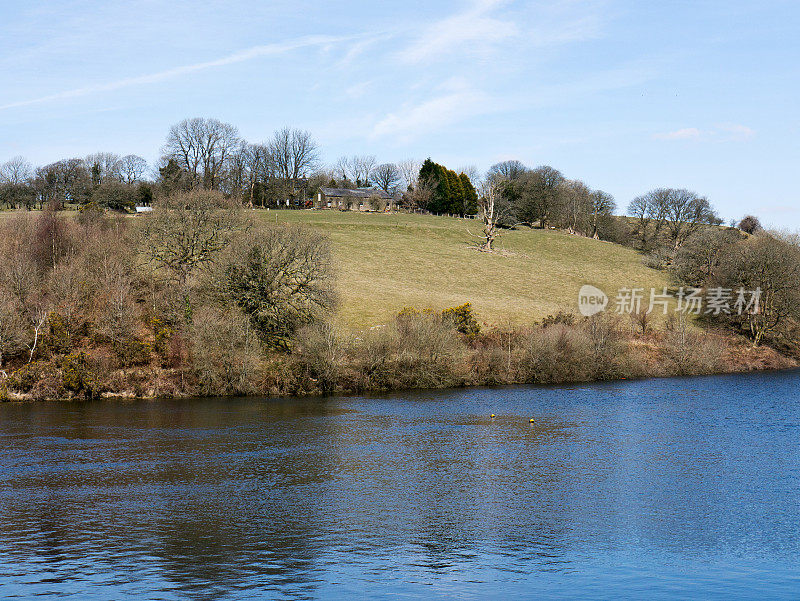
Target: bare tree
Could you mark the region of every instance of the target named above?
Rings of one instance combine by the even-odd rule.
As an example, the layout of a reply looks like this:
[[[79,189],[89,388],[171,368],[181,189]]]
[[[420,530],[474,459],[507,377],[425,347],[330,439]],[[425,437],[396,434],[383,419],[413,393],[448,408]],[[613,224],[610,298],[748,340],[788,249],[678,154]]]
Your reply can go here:
[[[786,323],[800,318],[800,249],[785,241],[765,234],[750,237],[726,248],[712,281],[722,288],[730,290],[736,298],[740,290],[748,292],[759,291],[758,304],[744,305],[741,316],[732,315],[750,334],[754,346],[758,346],[764,337],[777,331]],[[749,303],[754,299],[750,296],[743,299]],[[740,300],[735,298],[731,302]]]
[[[637,219],[639,236],[644,250],[654,241],[657,242],[660,232],[665,229],[673,248],[677,250],[694,233],[705,225],[721,223],[707,199],[685,189],[659,188],[634,199],[628,207],[628,213]]]
[[[376,162],[376,157],[373,155],[357,155],[350,158],[350,169],[355,179],[356,184],[359,186],[365,187],[369,186],[369,179]]]
[[[762,229],[761,224],[757,217],[751,215],[747,215],[740,221],[738,225],[738,229],[748,234],[753,234]]]
[[[341,180],[352,181],[354,182],[356,178],[352,170],[350,159],[344,156],[339,158],[332,168],[337,178]]]
[[[8,161],[0,165],[0,184],[6,184],[19,185],[25,183],[33,177],[33,170],[31,165],[23,156],[16,156]]]
[[[388,193],[394,193],[397,189],[401,179],[400,173],[396,165],[392,163],[385,163],[374,167],[371,173],[372,181],[381,189]]]
[[[480,248],[486,252],[493,252],[493,245],[499,234],[499,227],[507,213],[507,206],[503,201],[502,194],[505,181],[503,177],[496,174],[487,177],[481,186],[478,203],[483,223],[483,230],[480,237],[482,241]]]
[[[420,209],[425,210],[431,201],[434,195],[436,187],[436,181],[430,178],[423,180],[419,180],[410,191],[404,194],[403,198],[407,208],[413,211]]]
[[[493,165],[488,172],[489,177],[499,176],[509,181],[514,180],[529,170],[521,161],[515,160],[507,160]]]
[[[219,180],[231,156],[236,150],[239,144],[238,130],[232,125],[213,119],[194,118],[184,120],[170,128],[164,150],[167,157],[173,159],[194,178],[195,185],[201,185],[207,189],[217,189]]]
[[[478,170],[477,166],[473,165],[467,165],[457,170],[458,173],[466,175],[474,187],[479,188],[482,182],[483,178],[483,174]]]
[[[74,158],[63,160],[38,168],[35,175],[34,185],[41,206],[52,201],[61,205],[68,202],[79,204],[87,202],[91,194],[91,177],[85,166],[85,162],[81,159]]]
[[[119,160],[119,173],[122,181],[128,184],[133,184],[142,180],[148,168],[147,161],[143,158],[137,155],[130,154],[123,157]]]
[[[319,153],[318,146],[309,132],[297,129],[292,129],[287,127],[275,132],[267,146],[272,163],[277,175],[295,184],[300,177],[306,175],[317,167],[319,160]]]
[[[236,229],[245,227],[242,219],[240,202],[226,199],[218,192],[196,190],[185,194],[177,194],[160,200],[156,205],[152,214],[148,216],[143,228],[144,252],[156,269],[163,269],[176,281],[182,294],[187,321],[191,318],[191,308],[189,304],[189,278],[200,268],[213,262],[218,252],[228,245]]]
[[[573,234],[585,234],[588,228],[591,214],[591,193],[588,187],[582,182],[578,180],[566,180],[560,184],[559,190],[561,215],[561,221],[560,225]]]
[[[98,185],[110,179],[114,179],[121,180],[120,169],[120,159],[119,155],[109,152],[96,152],[85,157],[84,162],[85,167],[91,176],[94,185]]]
[[[17,306],[9,298],[2,298],[0,301],[0,368],[2,368],[5,358],[10,355],[14,355],[24,350],[27,342],[25,322],[22,318]]]
[[[612,195],[600,190],[596,190],[591,193],[589,198],[591,214],[591,237],[595,239],[599,239],[598,226],[601,218],[612,215],[616,207],[615,199]]]
[[[486,177],[499,178],[504,182],[503,193],[506,200],[514,206],[515,217],[518,221],[532,225],[537,222],[542,229],[547,228],[549,221],[561,210],[564,177],[559,171],[549,166],[540,166],[533,170],[517,171],[520,166],[506,163],[495,165]],[[509,173],[514,177],[510,178],[502,173]]]
[[[421,164],[420,162],[414,159],[406,159],[401,161],[397,165],[402,178],[405,190],[413,189],[417,186]]]
[[[248,206],[252,208],[254,206],[256,190],[257,185],[267,181],[271,175],[271,164],[269,150],[264,144],[251,144],[243,143],[239,153],[239,157],[241,161],[243,190]]]
[[[668,199],[663,189],[651,191],[632,200],[628,207],[628,214],[636,219],[637,225],[637,232],[642,250],[647,250],[653,242],[657,241],[668,217]]]
[[[685,240],[704,225],[719,224],[720,221],[707,199],[685,189],[663,189],[659,191],[665,199],[667,207],[667,229],[675,249],[680,248]]]

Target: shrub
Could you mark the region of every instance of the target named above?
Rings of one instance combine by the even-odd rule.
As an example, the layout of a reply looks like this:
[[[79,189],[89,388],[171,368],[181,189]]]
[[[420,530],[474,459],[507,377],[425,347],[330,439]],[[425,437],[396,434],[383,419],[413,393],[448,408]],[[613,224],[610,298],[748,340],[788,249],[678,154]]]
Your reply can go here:
[[[570,326],[575,323],[576,317],[574,313],[562,310],[560,310],[554,315],[549,315],[542,320],[541,325],[544,328],[553,325],[565,325]]]
[[[334,328],[328,324],[323,323],[315,326],[308,326],[300,330],[296,343],[295,355],[306,368],[308,375],[317,382],[321,392],[325,393],[334,391],[338,383],[342,367],[345,362],[344,346],[338,337]]]
[[[77,394],[82,394],[89,398],[93,398],[98,391],[98,380],[97,376],[94,372],[93,366],[86,354],[81,352],[68,355],[62,359],[61,365],[63,386],[64,390]]]
[[[169,341],[173,335],[173,331],[162,319],[156,318],[152,318],[150,321],[150,325],[153,331],[153,335],[154,341],[152,347],[153,351],[159,354],[162,358],[166,358],[169,348]]]
[[[59,313],[51,312],[48,317],[47,330],[43,345],[51,352],[55,354],[65,354],[70,351],[72,342],[69,327],[65,319]]]
[[[480,332],[480,325],[474,315],[471,304],[468,302],[462,305],[446,309],[442,312],[442,316],[445,320],[453,323],[457,331],[464,335],[469,339],[474,339]]]
[[[661,354],[665,361],[665,366],[669,375],[689,375],[711,373],[719,370],[722,360],[722,348],[718,340],[708,335],[692,330],[688,325],[684,314],[680,314],[667,331],[661,345]]]
[[[525,346],[520,373],[526,381],[536,383],[559,383],[591,380],[595,369],[592,339],[580,328],[561,324],[557,324],[544,328],[535,329],[530,332]]]
[[[451,324],[445,322],[440,315],[430,312],[422,312],[416,315],[408,315],[398,316],[395,323],[397,334],[397,356],[394,362],[401,382],[401,388],[432,388],[452,386],[462,383],[465,376],[465,348]]]
[[[211,275],[207,286],[222,299],[233,301],[248,317],[259,336],[268,346],[284,350],[288,349],[292,338],[299,329],[324,317],[335,306],[336,298],[333,288],[330,246],[326,238],[306,227],[265,227],[249,235],[240,236],[230,247]]]
[[[125,367],[144,365],[150,362],[152,355],[153,346],[149,343],[136,339],[129,339],[118,342],[114,345],[114,349],[122,364]]]
[[[256,384],[261,374],[261,361],[262,351],[257,334],[247,317],[235,308],[228,309],[210,306],[199,308],[190,328],[190,335],[193,364],[204,393],[228,395],[237,394],[249,394],[257,392]]]
[[[757,217],[751,215],[747,215],[739,222],[738,227],[741,231],[751,235],[762,229],[761,223]]]
[[[6,381],[7,387],[13,390],[25,393],[30,392],[48,366],[47,362],[39,361],[35,361],[22,366],[11,374]]]

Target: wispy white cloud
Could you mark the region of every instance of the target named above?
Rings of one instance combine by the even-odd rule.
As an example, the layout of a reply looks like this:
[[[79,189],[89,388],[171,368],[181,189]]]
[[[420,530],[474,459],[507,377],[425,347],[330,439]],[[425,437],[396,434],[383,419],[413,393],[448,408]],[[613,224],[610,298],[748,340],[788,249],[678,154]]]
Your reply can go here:
[[[276,56],[295,50],[308,47],[330,45],[354,39],[357,36],[323,36],[317,35],[304,37],[288,42],[277,43],[257,46],[225,56],[219,59],[181,66],[159,72],[138,76],[125,78],[114,81],[64,91],[44,96],[4,104],[0,106],[0,110],[5,110],[56,101],[76,98],[143,85],[161,82],[185,75],[247,61],[266,56]]]
[[[478,45],[485,48],[514,36],[518,34],[518,27],[510,20],[500,18],[489,14],[506,3],[502,0],[475,0],[465,11],[445,18],[429,25],[408,46],[397,54],[401,62],[415,64],[430,58],[452,53],[468,45]]]
[[[718,125],[716,129],[722,134],[726,134],[732,138],[741,140],[753,137],[756,133],[754,129],[740,124],[728,123]]]
[[[720,141],[739,141],[749,139],[757,133],[751,128],[741,124],[725,123],[704,130],[694,127],[682,128],[674,131],[663,133],[657,133],[653,135],[654,139],[670,141],[689,140]]]
[[[409,141],[421,135],[436,131],[468,118],[500,110],[501,106],[499,102],[482,91],[474,88],[461,81],[451,81],[440,89],[433,97],[414,103],[406,103],[398,110],[388,114],[375,124],[372,131],[372,137],[391,136],[405,142]]]
[[[385,40],[392,35],[390,32],[383,32],[379,35],[374,35],[364,39],[360,39],[350,46],[348,50],[337,65],[340,69],[347,68],[367,51],[372,46],[380,40]]]
[[[531,3],[518,8],[512,5],[506,0],[472,0],[463,11],[446,17],[423,27],[420,34],[413,37],[410,43],[396,55],[402,63],[414,64],[459,53],[488,53],[504,44],[514,43],[513,52],[518,53],[522,47],[539,48],[579,41],[597,37],[601,31],[602,11],[599,7],[603,4],[602,0],[564,0],[541,3]]]
[[[670,132],[654,134],[653,138],[664,140],[681,140],[698,139],[701,137],[701,133],[698,128],[690,127],[688,128],[683,128]]]

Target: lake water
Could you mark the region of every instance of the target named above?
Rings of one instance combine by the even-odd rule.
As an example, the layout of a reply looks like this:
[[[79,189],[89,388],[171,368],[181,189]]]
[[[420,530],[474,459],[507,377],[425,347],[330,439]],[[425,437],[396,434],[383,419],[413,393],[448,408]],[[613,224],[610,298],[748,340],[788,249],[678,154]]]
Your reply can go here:
[[[150,599],[418,599],[615,598],[798,599],[800,589],[800,371],[689,379],[656,380],[551,388],[476,389],[323,399],[257,399],[15,404],[0,405],[0,598]]]

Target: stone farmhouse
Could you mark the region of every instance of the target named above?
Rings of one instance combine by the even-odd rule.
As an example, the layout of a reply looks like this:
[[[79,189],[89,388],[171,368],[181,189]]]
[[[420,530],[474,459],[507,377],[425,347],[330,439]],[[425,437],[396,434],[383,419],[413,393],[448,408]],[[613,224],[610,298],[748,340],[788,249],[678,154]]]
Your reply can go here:
[[[364,211],[391,212],[397,208],[397,199],[392,195],[382,190],[373,188],[360,188],[354,189],[321,187],[315,202],[315,208]]]

